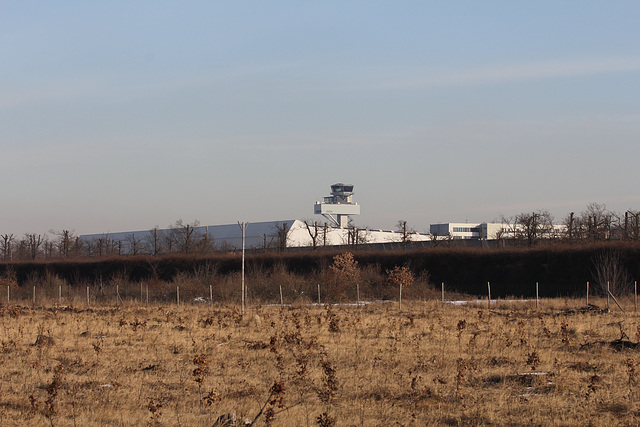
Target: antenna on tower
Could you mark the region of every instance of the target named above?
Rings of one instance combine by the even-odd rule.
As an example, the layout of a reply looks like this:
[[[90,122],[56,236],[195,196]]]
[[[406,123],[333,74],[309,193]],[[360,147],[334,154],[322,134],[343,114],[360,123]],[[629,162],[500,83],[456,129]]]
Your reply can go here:
[[[314,208],[314,213],[322,215],[331,222],[332,225],[342,228],[347,228],[349,223],[350,215],[360,215],[360,206],[352,201],[353,189],[354,186],[350,184],[337,183],[331,186],[331,196],[324,197],[323,202],[316,202]]]

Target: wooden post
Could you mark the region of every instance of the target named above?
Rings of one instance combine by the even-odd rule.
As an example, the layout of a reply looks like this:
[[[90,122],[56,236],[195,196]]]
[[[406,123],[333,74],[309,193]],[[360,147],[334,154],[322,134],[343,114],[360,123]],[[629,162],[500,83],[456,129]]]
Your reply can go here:
[[[34,284],[33,289],[33,304],[35,307],[36,301],[36,287]]]
[[[587,281],[586,284],[586,302],[587,308],[589,305],[589,281]]]
[[[62,287],[60,284],[59,286],[59,306],[61,306],[62,291]]]
[[[146,303],[148,307],[149,304],[149,287],[147,283],[146,288]]]
[[[399,310],[401,310],[402,294],[402,283],[400,283],[399,290]]]
[[[539,309],[539,284],[540,283],[536,282],[536,309]]]
[[[213,299],[212,289],[212,285],[210,285],[210,305],[212,305]]]
[[[618,302],[614,295],[608,290],[608,293],[611,297],[622,312],[624,312],[624,310]]]
[[[490,282],[487,282],[488,290],[488,309],[490,309],[491,299],[491,293]]]
[[[321,299],[320,288],[320,284],[317,285],[318,295],[318,305],[321,305]]]
[[[360,305],[359,290],[359,284],[356,284],[357,292],[357,306],[359,309]]]
[[[180,304],[180,301],[179,286],[177,286],[176,289],[176,297],[177,305],[179,308]]]
[[[11,286],[7,285],[7,305],[11,304],[10,303],[10,287]]]
[[[441,297],[442,305],[444,305],[445,301],[445,297],[444,282],[442,282],[441,285]]]
[[[89,286],[87,286],[87,305],[89,308],[90,304],[90,293]]]
[[[119,294],[119,285],[116,285],[116,306],[120,305],[119,304],[119,299],[120,301]]]
[[[282,287],[280,284],[279,287],[280,295],[281,309],[283,309],[283,294]]]
[[[638,311],[637,310],[637,281],[634,281],[634,312]]]
[[[609,312],[610,308],[610,283],[611,282],[607,281],[607,309]]]
[[[244,221],[238,221],[238,224],[241,229],[242,233],[242,255],[241,278],[241,315],[244,319],[245,307],[245,235],[248,222]]]
[[[142,303],[143,299],[143,285],[144,284],[140,283],[140,303]]]

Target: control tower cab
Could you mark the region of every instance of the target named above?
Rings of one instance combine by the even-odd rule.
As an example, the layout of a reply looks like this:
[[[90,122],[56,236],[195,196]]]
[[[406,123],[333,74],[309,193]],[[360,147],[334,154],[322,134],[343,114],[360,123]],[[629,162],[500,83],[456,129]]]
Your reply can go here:
[[[349,223],[349,215],[360,215],[360,206],[352,201],[353,189],[354,185],[349,184],[338,183],[331,186],[331,196],[324,197],[323,202],[316,202],[314,208],[314,213],[322,215],[331,222],[332,225],[342,228],[347,228]]]

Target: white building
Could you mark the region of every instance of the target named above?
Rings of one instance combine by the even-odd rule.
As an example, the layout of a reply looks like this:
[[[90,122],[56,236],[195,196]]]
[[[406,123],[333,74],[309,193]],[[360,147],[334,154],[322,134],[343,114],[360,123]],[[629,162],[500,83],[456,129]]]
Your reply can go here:
[[[472,239],[483,240],[512,239],[523,235],[525,228],[518,224],[494,223],[441,223],[430,225],[430,232],[435,238],[442,239],[450,238],[457,239]],[[553,225],[553,229],[544,231],[541,237],[548,238],[556,237],[560,235],[566,230],[566,226],[562,225]]]
[[[240,250],[242,246],[242,230],[238,224],[203,226],[159,229],[85,235],[80,236],[80,240],[92,255],[107,253],[122,255],[168,253],[192,253],[207,250]],[[325,223],[297,220],[281,220],[262,222],[248,223],[245,233],[245,248],[250,249],[262,249],[336,246],[373,243],[399,243],[403,241],[402,233],[389,230],[381,230],[336,227]],[[407,241],[429,241],[429,235],[422,233],[412,233],[407,236]]]
[[[255,249],[338,246],[349,245],[399,243],[425,241],[429,240],[429,235],[422,233],[411,233],[404,236],[397,231],[361,228],[351,225],[351,216],[360,214],[360,206],[352,200],[354,185],[338,183],[331,186],[331,196],[325,197],[323,202],[315,202],[314,213],[322,216],[328,221],[307,221],[291,219],[287,220],[260,222],[249,222],[245,232],[245,249]],[[133,254],[183,253],[203,252],[209,250],[239,250],[242,246],[242,230],[238,224],[199,226],[192,227],[187,224],[182,226],[162,229],[84,235],[79,238],[91,254],[100,254],[107,253],[124,255]]]

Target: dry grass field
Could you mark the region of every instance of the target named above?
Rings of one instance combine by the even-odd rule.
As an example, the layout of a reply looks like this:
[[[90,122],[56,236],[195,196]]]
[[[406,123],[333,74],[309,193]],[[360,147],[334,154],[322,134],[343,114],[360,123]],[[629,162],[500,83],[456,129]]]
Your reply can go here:
[[[639,354],[635,343],[640,340],[640,319],[633,311],[633,301],[624,301],[626,313],[584,309],[584,300],[543,300],[538,311],[533,303],[497,303],[488,311],[486,303],[457,306],[433,301],[404,303],[400,312],[397,303],[380,303],[357,307],[350,305],[249,306],[243,319],[236,307],[204,304],[152,305],[125,302],[118,307],[29,307],[27,303],[0,307],[1,336],[0,399],[0,425],[105,426],[153,425],[212,426],[221,415],[234,413],[239,424],[299,426],[476,425],[538,425],[542,426],[633,425],[640,424]]]

